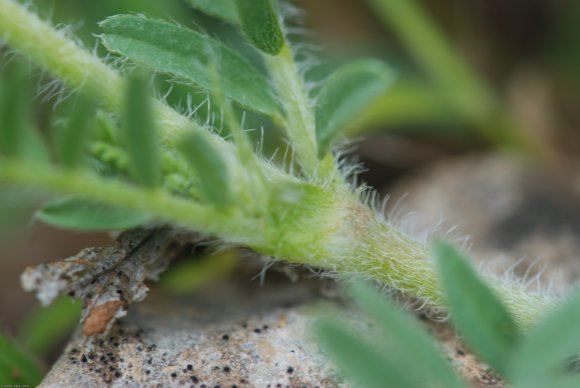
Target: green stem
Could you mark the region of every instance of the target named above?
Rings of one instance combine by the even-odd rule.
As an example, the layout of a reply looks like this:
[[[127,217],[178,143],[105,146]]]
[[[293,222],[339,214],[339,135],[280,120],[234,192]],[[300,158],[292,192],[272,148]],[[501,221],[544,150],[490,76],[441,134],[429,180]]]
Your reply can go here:
[[[429,307],[440,309],[445,307],[444,299],[432,254],[427,250],[423,244],[412,239],[386,224],[383,220],[369,217],[369,223],[355,228],[365,230],[358,233],[363,235],[358,246],[348,260],[341,260],[338,268],[340,272],[355,272],[357,276],[371,277],[417,299]],[[546,294],[534,293],[526,289],[520,284],[504,279],[487,276],[488,281],[496,291],[521,328],[528,328],[537,322],[557,305],[559,298]]]
[[[116,180],[103,178],[85,170],[75,170],[69,171],[48,166],[38,163],[0,159],[0,182],[15,185],[32,187],[42,191],[59,194],[68,194],[94,201],[152,214],[163,220],[175,223],[194,230],[199,230],[209,234],[218,233],[226,239],[232,239],[242,244],[261,244],[260,234],[252,232],[256,224],[239,211],[226,211],[185,199],[179,198],[159,190],[150,190],[140,187],[129,185]]]
[[[266,56],[266,61],[281,103],[284,108],[286,124],[285,128],[303,172],[307,177],[312,178],[316,175],[318,163],[315,127],[315,119],[311,103],[302,78],[299,73],[291,50],[286,44],[277,56]]]
[[[101,103],[106,110],[116,114],[122,113],[126,84],[125,79],[116,71],[106,65],[96,57],[69,38],[62,32],[57,30],[13,0],[0,0],[0,36],[12,48],[25,55],[42,68],[64,82],[67,86],[84,92],[92,96]],[[165,131],[164,135],[168,140],[175,139],[181,133],[191,128],[203,130],[162,103],[157,101],[154,108],[156,115],[163,125]]]
[[[123,96],[122,87],[123,83],[121,77],[88,52],[80,49],[77,44],[60,31],[56,31],[52,26],[44,22],[36,15],[27,11],[23,6],[12,0],[0,0],[0,33],[3,39],[7,44],[21,52],[45,69],[49,69],[53,74],[66,83],[91,92],[98,97],[107,107],[116,106]]]
[[[310,242],[306,236],[298,236],[301,240],[294,240],[288,244],[298,250],[289,258],[293,261],[325,268],[341,276],[372,279],[417,300],[420,305],[440,311],[444,310],[446,306],[433,257],[425,245],[400,232],[370,210],[357,203],[354,198],[340,198],[334,206],[333,216],[309,221],[316,222],[316,235],[321,239],[315,244]],[[535,293],[525,289],[521,284],[505,279],[487,276],[488,283],[496,290],[498,295],[513,315],[515,322],[523,329],[529,328],[557,306],[559,298],[549,294]],[[279,257],[287,257],[288,252],[277,252]],[[308,244],[301,244],[302,240]]]
[[[310,195],[306,197],[301,208],[311,207],[316,214],[307,218],[285,219],[286,227],[270,229],[277,234],[274,238],[266,238],[268,246],[254,248],[261,252],[292,261],[327,269],[343,276],[351,276],[375,280],[393,289],[418,300],[418,303],[437,310],[445,310],[445,302],[432,255],[423,244],[400,232],[369,209],[363,206],[352,196],[337,196],[327,191],[318,195]],[[494,288],[521,328],[530,328],[556,306],[559,300],[557,297],[547,294],[534,293],[526,289],[520,284],[507,280],[488,276],[488,281]],[[302,210],[300,218],[308,214],[306,210]],[[263,228],[266,236],[270,228]]]
[[[444,308],[443,297],[433,260],[424,245],[399,232],[367,208],[359,204],[353,196],[329,192],[317,186],[280,181],[273,185],[271,201],[259,215],[252,217],[242,211],[225,212],[164,193],[127,185],[116,180],[107,180],[85,171],[64,171],[30,162],[2,160],[0,164],[0,182],[34,187],[38,189],[78,196],[83,198],[150,213],[169,222],[216,236],[227,242],[246,245],[259,252],[276,258],[323,268],[342,274],[374,279],[394,289],[409,295],[434,308]],[[557,300],[547,295],[533,294],[518,285],[492,279],[494,287],[521,327],[525,328],[530,326],[554,307]]]

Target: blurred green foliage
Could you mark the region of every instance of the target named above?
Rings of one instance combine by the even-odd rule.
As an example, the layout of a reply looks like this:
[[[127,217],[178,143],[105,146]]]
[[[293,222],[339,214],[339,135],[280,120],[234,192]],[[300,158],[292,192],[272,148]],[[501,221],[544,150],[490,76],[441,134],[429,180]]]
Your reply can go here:
[[[38,363],[31,355],[18,344],[10,340],[6,337],[0,334],[0,382],[4,385],[17,385],[21,386],[28,385],[36,385],[40,383],[43,375]]]
[[[79,322],[81,310],[81,303],[77,300],[72,300],[69,296],[59,298],[49,306],[45,307],[39,307],[28,316],[20,326],[18,336],[20,343],[33,354],[39,357],[44,357],[54,350],[55,344],[64,340],[76,326]]]
[[[212,253],[194,256],[178,262],[174,264],[166,271],[162,274],[158,284],[161,289],[166,292],[179,295],[195,292],[204,286],[228,277],[232,274],[239,264],[239,253],[235,250],[226,250]]]

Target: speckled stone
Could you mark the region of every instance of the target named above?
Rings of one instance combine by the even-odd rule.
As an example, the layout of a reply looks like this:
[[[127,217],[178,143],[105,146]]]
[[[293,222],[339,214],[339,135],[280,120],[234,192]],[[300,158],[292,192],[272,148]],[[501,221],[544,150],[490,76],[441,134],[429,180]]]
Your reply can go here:
[[[167,386],[224,387],[339,387],[349,386],[337,378],[335,372],[314,343],[308,339],[309,327],[319,310],[318,305],[324,301],[316,289],[303,284],[292,284],[286,281],[273,285],[261,287],[246,283],[233,282],[218,285],[194,297],[182,298],[170,297],[155,291],[145,302],[132,306],[128,315],[116,323],[108,336],[85,341],[78,331],[58,361],[46,377],[41,387],[97,387],[108,385],[115,387]]]
[[[340,298],[327,299],[321,295],[319,282],[307,282],[291,283],[278,279],[276,283],[261,287],[246,281],[230,281],[188,298],[175,298],[154,291],[144,302],[132,306],[127,316],[118,321],[108,336],[85,341],[78,331],[70,341],[61,357],[46,377],[41,387],[127,387],[156,386],[233,387],[297,388],[306,387],[351,387],[349,383],[341,379],[309,335],[311,322],[321,313],[321,306],[340,308],[361,328],[361,334],[369,323],[356,311],[349,309]],[[457,337],[455,331],[445,323],[433,322],[417,311],[417,316],[436,341],[445,356],[472,387],[504,387],[503,382],[472,354]]]

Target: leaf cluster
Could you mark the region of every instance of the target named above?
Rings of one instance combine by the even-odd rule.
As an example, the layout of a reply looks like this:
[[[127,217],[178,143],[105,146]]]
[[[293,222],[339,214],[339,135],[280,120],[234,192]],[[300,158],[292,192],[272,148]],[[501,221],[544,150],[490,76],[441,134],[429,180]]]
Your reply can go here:
[[[245,192],[267,192],[260,154],[254,152],[238,115],[243,111],[255,112],[281,127],[292,142],[299,170],[292,168],[287,178],[313,179],[319,163],[301,155],[317,155],[321,160],[327,156],[343,131],[365,107],[390,85],[392,75],[387,66],[377,60],[362,60],[346,65],[329,78],[316,95],[311,95],[304,87],[302,78],[294,68],[294,59],[285,36],[277,2],[270,0],[255,1],[190,1],[192,6],[235,25],[260,54],[267,69],[269,62],[282,63],[282,75],[278,74],[280,67],[272,66],[266,74],[241,53],[207,34],[164,21],[133,15],[112,16],[101,23],[101,40],[109,51],[131,61],[138,69],[111,87],[111,95],[116,95],[115,87],[121,91],[117,106],[112,110],[94,92],[82,90],[66,102],[69,108],[61,119],[55,121],[45,138],[29,121],[29,97],[25,86],[28,74],[10,74],[17,69],[7,69],[1,89],[7,97],[0,101],[3,111],[0,129],[0,160],[25,162],[26,166],[39,162],[54,167],[55,179],[68,182],[85,179],[90,175],[103,187],[112,179],[128,182],[151,194],[158,191],[196,202],[204,207],[230,211],[235,208],[256,208],[243,199]],[[80,230],[121,230],[149,223],[157,219],[178,223],[175,219],[148,210],[140,203],[128,208],[113,196],[104,201],[71,192],[58,183],[57,191],[63,191],[64,196],[53,197],[37,214],[42,221],[61,227]],[[190,128],[173,135],[166,123],[175,117],[163,103],[155,100],[147,74],[165,74],[190,87],[191,92],[204,91],[216,105],[215,109],[223,118],[225,128],[215,128],[205,123],[191,123]],[[304,109],[316,117],[312,127],[292,128],[293,116],[306,114]],[[232,135],[234,146],[225,148],[213,133],[223,131]],[[276,85],[276,77],[289,80],[289,85]],[[315,144],[299,143],[309,137],[316,140]],[[278,166],[276,174],[285,174],[283,166]]]
[[[14,338],[0,334],[0,380],[5,384],[36,385],[40,383],[45,371],[40,359],[48,354],[58,342],[64,340],[77,323],[80,315],[80,304],[71,302],[69,297],[60,298],[48,307],[39,309],[26,318],[19,329],[18,335]]]

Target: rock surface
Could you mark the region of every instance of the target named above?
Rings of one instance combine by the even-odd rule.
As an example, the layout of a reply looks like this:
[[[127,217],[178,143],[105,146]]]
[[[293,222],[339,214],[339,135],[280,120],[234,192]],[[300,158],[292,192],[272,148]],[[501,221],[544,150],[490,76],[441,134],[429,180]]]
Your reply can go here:
[[[124,387],[157,386],[234,387],[281,387],[285,388],[314,387],[352,387],[341,379],[310,336],[310,324],[321,314],[321,308],[331,305],[348,309],[340,299],[328,299],[320,294],[320,283],[304,281],[296,283],[278,279],[275,283],[261,287],[253,283],[235,281],[221,284],[195,296],[176,298],[154,292],[143,302],[132,306],[127,316],[118,321],[107,336],[86,341],[78,330],[60,358],[46,377],[41,387],[99,387],[103,386]],[[485,364],[479,362],[457,338],[453,329],[446,324],[433,322],[419,313],[419,318],[438,341],[444,353],[459,373],[475,386],[502,387],[500,380],[490,372]],[[361,326],[365,324],[357,312],[350,310],[352,318]]]
[[[318,310],[315,306],[323,300],[314,287],[286,282],[262,287],[253,284],[230,282],[187,298],[176,298],[154,293],[144,302],[133,306],[127,316],[116,323],[107,337],[85,341],[78,331],[43,383],[41,387],[97,387],[105,385],[116,387],[166,386],[227,387],[332,387],[347,386],[337,379],[335,372],[312,342],[308,340],[309,327]]]

